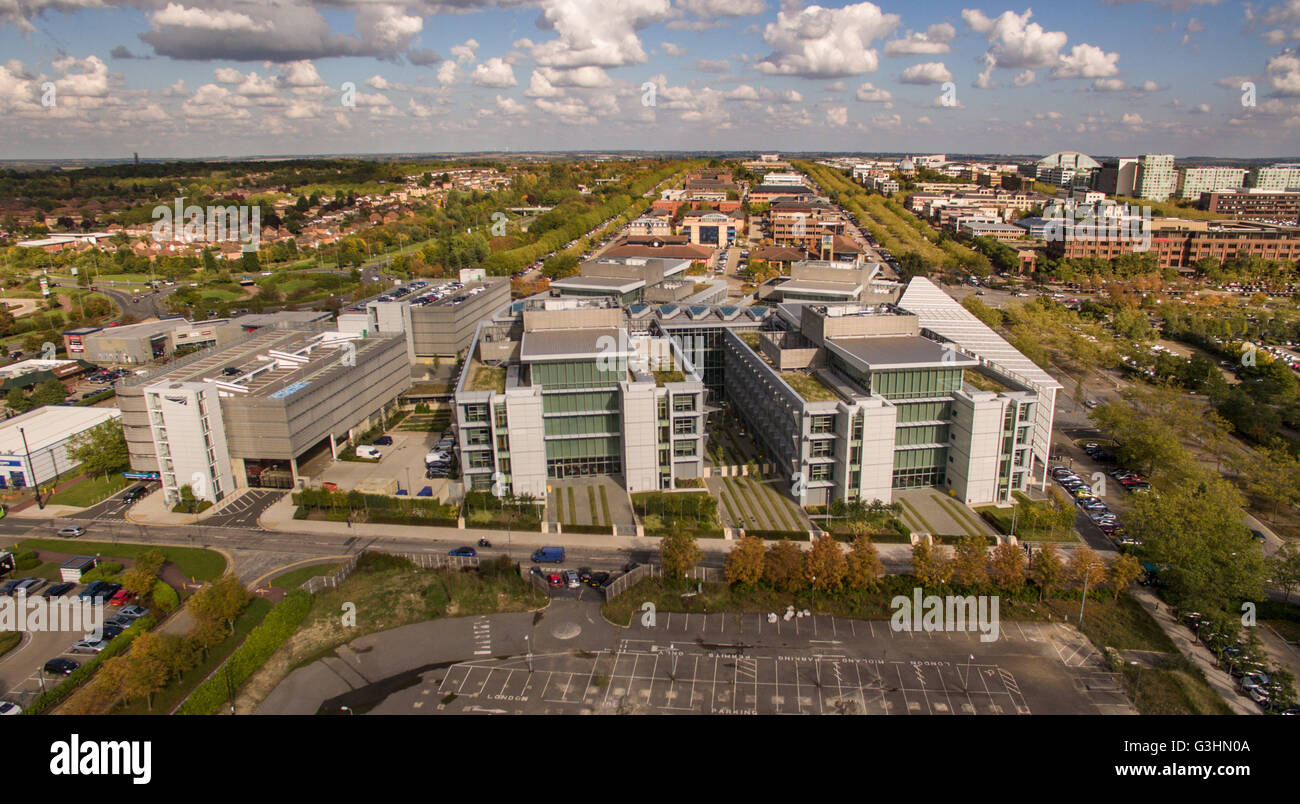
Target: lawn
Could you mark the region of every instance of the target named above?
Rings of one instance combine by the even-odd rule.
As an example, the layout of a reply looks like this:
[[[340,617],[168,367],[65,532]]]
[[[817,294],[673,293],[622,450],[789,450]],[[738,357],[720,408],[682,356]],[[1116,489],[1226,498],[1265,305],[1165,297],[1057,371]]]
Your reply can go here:
[[[22,634],[16,631],[4,631],[0,633],[0,657],[6,654],[21,642]]]
[[[250,631],[262,622],[274,604],[264,598],[254,597],[234,622],[234,633],[210,649],[202,662],[179,676],[161,690],[153,695],[152,710],[144,699],[113,710],[112,714],[158,714],[169,713],[183,702],[202,681],[219,666],[244,640]]]
[[[17,549],[39,550],[50,552],[98,555],[107,560],[120,558],[131,559],[148,550],[157,549],[186,576],[203,581],[215,580],[226,571],[226,558],[213,550],[161,545],[144,545],[140,544],[92,542],[75,539],[27,539],[17,544]]]
[[[309,579],[318,576],[330,575],[337,571],[342,565],[338,562],[328,563],[314,564],[297,568],[277,576],[271,581],[271,585],[290,591],[299,587]]]
[[[88,507],[100,502],[131,483],[120,475],[84,477],[72,486],[57,493],[47,501],[51,504],[66,505],[78,507]]]

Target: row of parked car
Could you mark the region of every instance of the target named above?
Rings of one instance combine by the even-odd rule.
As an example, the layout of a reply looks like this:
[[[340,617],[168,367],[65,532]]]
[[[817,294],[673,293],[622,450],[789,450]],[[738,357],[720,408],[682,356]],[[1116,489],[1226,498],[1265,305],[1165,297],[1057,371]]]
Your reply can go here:
[[[578,588],[583,585],[596,589],[600,589],[608,585],[612,579],[612,574],[604,571],[594,571],[588,567],[583,567],[576,570],[563,570],[559,572],[544,573],[540,568],[534,567],[531,572],[546,580],[551,588]]]
[[[1121,546],[1140,547],[1142,541],[1126,535],[1118,517],[1101,498],[1097,496],[1090,485],[1070,469],[1064,466],[1053,466],[1050,471],[1056,482],[1072,495],[1078,507],[1082,509],[1101,531]]]
[[[455,458],[453,431],[449,428],[442,433],[439,440],[425,456],[426,479],[444,478],[450,476]]]
[[[1286,691],[1281,688],[1282,680],[1270,676],[1269,667],[1261,657],[1251,655],[1251,648],[1247,641],[1230,632],[1215,625],[1209,618],[1198,612],[1187,612],[1181,616],[1182,621],[1205,646],[1218,657],[1220,666],[1227,670],[1236,683],[1238,691],[1266,712],[1288,715],[1300,715],[1300,707],[1294,703],[1294,690]]]

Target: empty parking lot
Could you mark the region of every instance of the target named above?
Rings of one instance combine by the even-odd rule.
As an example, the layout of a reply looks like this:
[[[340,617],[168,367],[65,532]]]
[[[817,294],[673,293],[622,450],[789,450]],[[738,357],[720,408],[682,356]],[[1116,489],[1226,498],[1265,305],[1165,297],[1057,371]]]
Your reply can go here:
[[[755,614],[660,614],[652,626],[634,624],[605,649],[552,650],[529,657],[526,651],[472,659],[422,674],[418,682],[391,695],[372,710],[376,713],[581,714],[951,714],[1122,713],[1131,711],[1115,676],[1105,671],[1094,649],[1076,630],[1057,624],[1006,624],[998,642],[982,643],[974,633],[896,633],[883,622],[819,616],[772,621]]]

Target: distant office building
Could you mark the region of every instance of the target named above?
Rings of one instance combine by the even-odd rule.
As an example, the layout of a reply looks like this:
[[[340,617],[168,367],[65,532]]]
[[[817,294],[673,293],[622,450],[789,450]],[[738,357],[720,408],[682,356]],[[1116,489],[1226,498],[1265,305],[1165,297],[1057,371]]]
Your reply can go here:
[[[729,214],[719,212],[698,210],[687,213],[681,221],[681,232],[693,244],[714,247],[728,247],[734,244],[737,236],[743,227],[744,215],[739,211]]]
[[[1120,158],[1104,160],[1093,176],[1093,188],[1107,195],[1114,196],[1133,197],[1136,189],[1136,177],[1138,165],[1138,158]]]
[[[1216,190],[1235,189],[1243,186],[1248,171],[1244,169],[1219,167],[1204,167],[1202,168],[1186,168],[1181,171],[1178,198],[1192,200],[1199,200],[1202,194]]]
[[[144,363],[170,357],[178,348],[223,345],[243,335],[243,329],[225,318],[194,323],[185,318],[178,317],[124,326],[103,328],[94,332],[83,332],[80,336],[85,359],[97,363]]]
[[[504,277],[489,277],[484,280],[465,283],[431,280],[426,284],[390,290],[382,296],[358,304],[338,314],[338,331],[356,335],[399,334],[406,337],[410,362],[430,362],[436,357],[452,357],[464,353],[471,345],[474,331],[480,321],[510,302],[510,281]]]
[[[1177,174],[1174,168],[1174,154],[1146,154],[1139,158],[1135,180],[1137,197],[1158,201],[1166,200],[1175,193],[1177,185]]]
[[[1300,163],[1281,163],[1270,166],[1263,167],[1252,170],[1246,182],[1247,186],[1261,190],[1276,191],[1296,189],[1300,191]]]
[[[1213,213],[1231,215],[1244,219],[1282,221],[1294,221],[1300,214],[1300,189],[1290,191],[1241,188],[1234,190],[1216,191],[1201,193],[1199,207]]]

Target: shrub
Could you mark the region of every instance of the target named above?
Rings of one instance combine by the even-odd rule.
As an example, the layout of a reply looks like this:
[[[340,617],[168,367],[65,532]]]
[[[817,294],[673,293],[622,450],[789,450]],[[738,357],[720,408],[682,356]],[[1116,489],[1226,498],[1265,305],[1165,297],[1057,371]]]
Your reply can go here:
[[[180,603],[178,592],[170,585],[159,578],[155,583],[152,595],[153,606],[167,614],[177,609]]]
[[[81,583],[91,583],[98,580],[114,580],[123,571],[123,565],[117,562],[103,561],[98,564],[95,568],[83,574],[81,578]]]
[[[194,691],[178,711],[179,714],[215,714],[228,697],[227,678],[236,689],[245,681],[295,632],[311,606],[311,596],[303,590],[295,590],[289,594],[267,614],[262,623],[252,630],[244,641],[231,655],[226,662]]]

